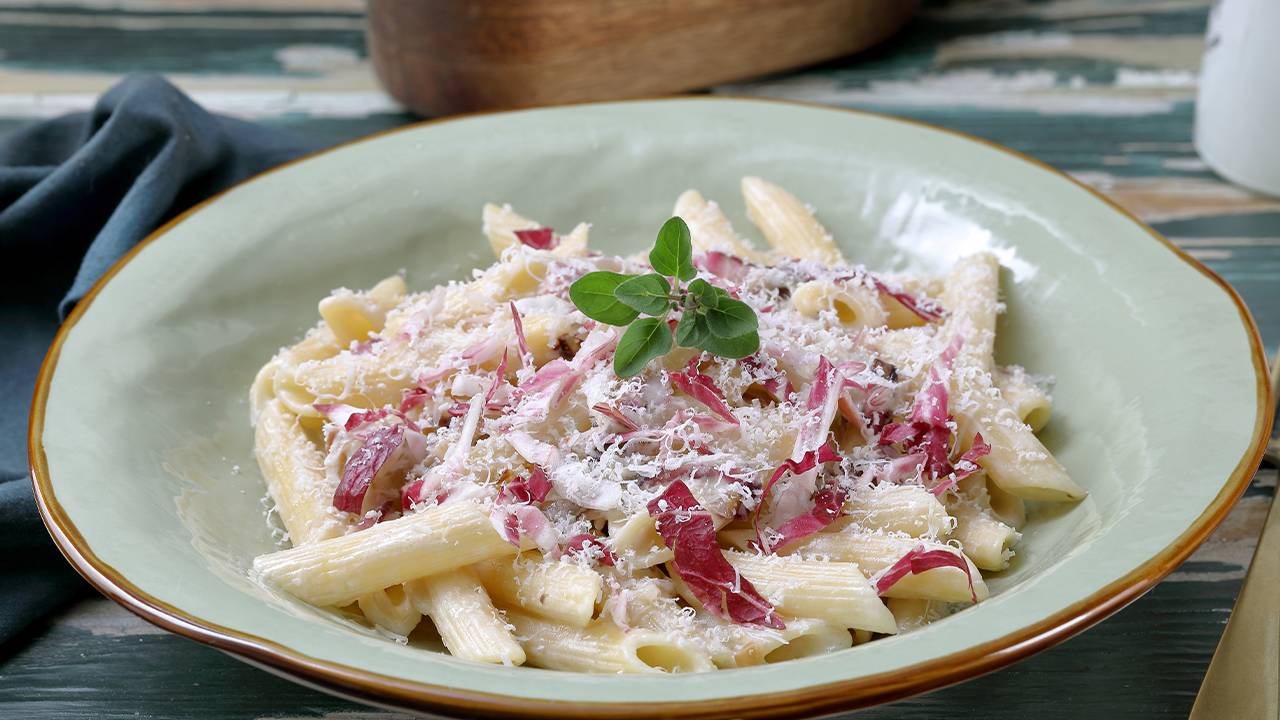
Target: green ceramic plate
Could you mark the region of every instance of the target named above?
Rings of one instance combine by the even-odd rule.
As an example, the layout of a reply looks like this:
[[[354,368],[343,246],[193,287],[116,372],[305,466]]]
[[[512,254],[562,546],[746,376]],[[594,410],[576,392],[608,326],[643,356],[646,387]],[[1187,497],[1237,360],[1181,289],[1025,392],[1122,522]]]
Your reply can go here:
[[[160,625],[320,687],[385,704],[444,712],[579,717],[803,714],[888,700],[982,673],[1059,641],[1131,601],[1183,560],[1225,514],[1256,466],[1267,430],[1265,369],[1258,336],[1240,300],[1224,283],[1115,206],[1055,171],[994,145],[887,117],[777,103],[723,99],[678,99],[570,107],[474,117],[413,127],[323,153],[244,183],[170,224],[113,269],[68,321],[44,363],[29,437],[36,486],[47,524],[69,558],[105,593]],[[419,290],[491,261],[478,224],[482,202],[497,199],[563,229],[583,218],[594,223],[592,243],[609,252],[640,249],[681,191],[692,186],[721,202],[744,229],[737,179],[750,173],[772,179],[815,205],[850,257],[874,267],[936,269],[977,248],[995,248],[1003,257],[1008,311],[999,324],[998,358],[1057,376],[1056,408],[1044,440],[1092,495],[1079,505],[1036,508],[1012,570],[990,580],[991,600],[919,631],[820,658],[747,669],[674,677],[603,677],[471,664],[431,650],[397,645],[327,613],[269,598],[245,579],[251,557],[276,547],[263,516],[263,485],[251,453],[246,390],[257,368],[280,346],[316,322],[316,301],[334,286],[364,287],[402,267]]]

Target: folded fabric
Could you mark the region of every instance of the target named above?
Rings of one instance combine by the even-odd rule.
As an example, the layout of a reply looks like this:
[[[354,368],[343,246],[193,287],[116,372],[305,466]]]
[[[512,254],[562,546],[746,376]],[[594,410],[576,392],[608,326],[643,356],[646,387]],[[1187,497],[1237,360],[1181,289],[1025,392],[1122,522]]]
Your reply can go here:
[[[188,207],[249,176],[319,147],[284,130],[210,114],[161,77],[136,75],[121,82],[101,97],[92,111],[39,122],[0,138],[0,252],[8,272],[0,291],[0,318],[4,352],[0,354],[0,579],[0,645],[87,588],[54,548],[36,512],[28,474],[25,437],[32,390],[40,362],[61,320],[110,265],[155,228]]]

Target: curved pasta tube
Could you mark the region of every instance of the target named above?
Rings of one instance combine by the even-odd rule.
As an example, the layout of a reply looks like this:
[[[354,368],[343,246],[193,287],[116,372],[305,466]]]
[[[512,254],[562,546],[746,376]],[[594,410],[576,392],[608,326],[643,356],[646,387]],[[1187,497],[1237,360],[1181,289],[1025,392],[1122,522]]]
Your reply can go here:
[[[856,491],[847,497],[845,507],[845,516],[840,519],[841,527],[851,524],[874,530],[899,533],[915,537],[936,537],[945,536],[949,533],[952,522],[944,506],[934,495],[919,485],[881,485]]]
[[[1052,399],[1046,392],[1029,379],[1022,367],[998,367],[992,377],[1001,396],[1019,418],[1034,432],[1039,432],[1049,421],[1052,411]]]
[[[818,261],[828,265],[844,264],[844,260],[832,237],[801,201],[780,187],[756,177],[744,177],[740,183],[749,218],[761,231],[768,243],[781,253],[792,257]]]
[[[1026,424],[1021,421],[996,388],[990,385],[990,375],[983,375],[972,385],[962,389],[957,417],[960,428],[959,438],[962,444],[969,444],[975,432],[980,432],[992,450],[978,461],[992,481],[1004,491],[1024,499],[1064,502],[1082,499],[1087,492],[1073,481],[1059,461],[1049,452]]]
[[[537,553],[528,553],[512,561],[496,560],[478,564],[475,569],[482,583],[490,594],[504,604],[516,606],[527,612],[577,627],[584,627],[591,621],[603,591],[603,580],[598,573],[573,563],[545,560]]]
[[[295,367],[302,363],[330,358],[339,353],[341,348],[330,330],[322,325],[309,331],[304,339],[292,346],[284,348],[262,367],[256,375],[250,390],[251,421],[255,423],[263,407],[273,398],[278,398],[288,410],[302,418],[318,418],[319,414],[312,406],[316,398],[303,388],[290,381],[289,377]]]
[[[998,520],[990,510],[971,503],[958,503],[950,509],[957,522],[952,537],[959,542],[965,553],[979,569],[997,571],[1006,569],[1014,554],[1012,548],[1020,536],[1014,528]]]
[[[408,636],[421,621],[422,614],[410,600],[403,586],[396,585],[357,598],[357,604],[367,619],[379,627],[401,636]]]
[[[482,230],[488,239],[495,256],[500,258],[506,249],[519,243],[514,233],[518,230],[531,230],[543,227],[541,223],[525,217],[517,213],[508,205],[498,205],[494,203],[486,203],[482,210]]]
[[[522,665],[526,660],[525,652],[514,636],[505,620],[491,602],[475,573],[469,568],[463,568],[455,571],[413,581],[405,585],[407,598],[417,611],[431,618],[446,647],[453,656],[478,662],[508,665]]]
[[[795,288],[790,299],[792,306],[803,316],[815,318],[824,311],[833,311],[840,324],[848,328],[877,327],[885,324],[887,316],[878,296],[874,291],[859,286],[818,281],[808,281]]]
[[[757,264],[769,264],[768,256],[758,251],[737,235],[728,219],[715,202],[706,200],[697,190],[690,189],[681,194],[676,201],[672,214],[683,218],[690,229],[691,237],[694,249],[701,252],[716,251],[728,253],[745,259]]]
[[[992,481],[984,480],[990,504],[991,513],[996,519],[1016,529],[1020,529],[1026,523],[1026,513],[1025,502],[1020,498],[1002,489]]]
[[[890,598],[886,604],[894,616],[898,626],[899,632],[903,632],[920,628],[930,621],[933,601],[915,598]]]
[[[260,556],[254,559],[253,570],[263,580],[315,606],[341,606],[386,587],[453,570],[493,558],[514,555],[518,550],[500,536],[490,523],[489,514],[472,500],[458,500],[376,524],[366,530]]]
[[[849,630],[829,622],[807,618],[790,618],[785,621],[786,626],[782,632],[784,642],[766,654],[763,660],[767,663],[774,663],[783,661],[824,655],[851,647],[853,643],[853,637]]]
[[[957,368],[975,367],[989,373],[993,368],[993,360],[996,320],[998,312],[998,286],[999,262],[993,254],[984,252],[964,257],[957,261],[947,276],[942,296],[942,302],[949,312],[942,331],[942,346],[946,347],[958,337],[963,341],[954,362]]]
[[[836,561],[853,563],[869,578],[891,566],[915,548],[922,547],[927,551],[940,550],[953,553],[965,559],[969,569],[969,574],[955,567],[940,567],[903,577],[885,592],[885,597],[910,597],[950,602],[971,602],[970,581],[979,602],[989,596],[989,591],[974,562],[951,546],[939,542],[870,531],[856,526],[851,526],[837,532],[815,534],[784,550],[784,554],[826,557]]]
[[[275,500],[278,514],[294,545],[302,545],[334,537],[342,533],[348,525],[331,504],[336,485],[330,482],[324,470],[324,456],[320,449],[309,440],[298,423],[298,418],[277,401],[271,401],[262,407],[255,426],[255,454],[271,497]]]
[[[608,622],[596,622],[585,628],[575,628],[514,610],[508,612],[508,618],[520,639],[530,664],[550,669],[597,673],[695,672],[711,670],[715,668],[709,657],[689,639],[683,638],[676,633],[637,629],[624,631]]]
[[[799,617],[810,617],[827,621],[845,628],[858,628],[890,634],[897,631],[892,616],[855,563],[809,560],[794,556],[766,556],[727,550],[725,558],[784,614]]]
[[[393,275],[381,281],[367,292],[336,291],[319,303],[318,310],[325,324],[340,344],[345,346],[353,342],[362,342],[383,328],[387,313],[402,300],[406,292],[404,279],[397,275]]]
[[[486,203],[482,210],[482,230],[486,236],[496,257],[501,257],[504,251],[520,242],[514,233],[519,230],[532,230],[546,227],[542,223],[525,217],[517,213],[508,205],[500,206],[494,203]],[[585,255],[587,248],[589,225],[581,222],[568,234],[560,237],[560,241],[552,251],[557,256],[565,257]]]
[[[251,385],[249,394],[251,423],[256,423],[259,416],[265,406],[275,398],[275,374],[278,369],[278,362],[273,359],[260,368]]]
[[[399,357],[348,354],[341,357],[306,363],[291,369],[282,369],[275,374],[275,389],[277,397],[301,416],[319,416],[313,405],[317,402],[344,402],[363,407],[381,407],[388,404],[399,404],[403,390],[415,384],[410,369],[420,362],[407,349],[404,355]]]
[[[665,544],[656,529],[654,519],[646,511],[630,515],[623,521],[610,521],[608,529],[612,551],[637,568],[647,568],[665,563],[673,559],[674,554]]]

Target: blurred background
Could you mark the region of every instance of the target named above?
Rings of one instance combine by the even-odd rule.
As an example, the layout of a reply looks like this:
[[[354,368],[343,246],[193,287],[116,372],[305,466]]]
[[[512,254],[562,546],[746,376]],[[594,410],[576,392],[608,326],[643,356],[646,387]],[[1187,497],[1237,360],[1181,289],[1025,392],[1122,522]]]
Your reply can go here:
[[[98,95],[129,73],[161,73],[210,110],[284,128],[323,145],[340,142],[431,116],[486,108],[681,91],[768,97],[879,111],[922,120],[996,141],[1057,167],[1105,193],[1226,278],[1253,309],[1268,348],[1280,341],[1280,268],[1280,200],[1250,191],[1218,177],[1197,153],[1193,131],[1206,31],[1214,4],[1209,0],[976,0],[954,2],[705,0],[490,0],[262,0],[0,0],[0,139],[26,123],[92,107]],[[856,715],[860,718],[921,718],[981,707],[989,718],[1186,717],[1244,575],[1276,481],[1275,469],[1263,469],[1224,526],[1166,582],[1100,627],[1003,671],[953,688]],[[363,720],[401,716],[368,709],[286,682],[143,623],[106,599],[87,597],[0,650],[0,717],[320,717]]]

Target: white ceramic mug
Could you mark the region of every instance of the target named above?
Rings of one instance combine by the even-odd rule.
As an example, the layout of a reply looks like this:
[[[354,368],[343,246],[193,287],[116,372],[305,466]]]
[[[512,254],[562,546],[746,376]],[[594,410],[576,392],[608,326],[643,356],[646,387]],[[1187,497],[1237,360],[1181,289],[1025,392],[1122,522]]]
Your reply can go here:
[[[1195,123],[1195,145],[1201,157],[1214,171],[1234,183],[1272,195],[1280,195],[1280,0],[1218,0],[1210,11],[1206,48],[1201,73]]]

